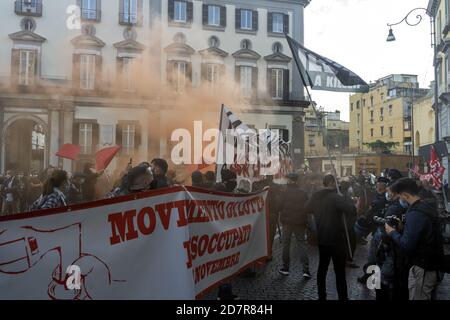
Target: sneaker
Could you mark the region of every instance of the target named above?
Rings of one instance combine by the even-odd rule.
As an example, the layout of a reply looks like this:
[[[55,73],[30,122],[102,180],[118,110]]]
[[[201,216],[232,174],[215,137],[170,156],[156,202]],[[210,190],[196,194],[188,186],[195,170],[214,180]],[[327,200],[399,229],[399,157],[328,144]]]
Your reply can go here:
[[[303,274],[303,278],[309,280],[307,279],[311,279],[311,273],[307,270],[308,271],[304,271]]]
[[[280,269],[277,271],[281,274],[286,276],[289,275],[289,269],[284,267]]]

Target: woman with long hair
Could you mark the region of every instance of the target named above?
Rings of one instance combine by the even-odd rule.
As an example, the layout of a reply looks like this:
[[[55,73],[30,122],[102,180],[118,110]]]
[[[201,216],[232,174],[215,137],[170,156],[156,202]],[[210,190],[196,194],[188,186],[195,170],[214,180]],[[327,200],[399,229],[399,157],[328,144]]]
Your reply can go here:
[[[62,207],[67,206],[67,202],[63,193],[60,189],[61,189],[64,184],[67,180],[67,172],[63,170],[53,170],[51,177],[46,180],[43,185],[43,190],[41,196],[32,204],[31,210],[38,210],[45,209]]]

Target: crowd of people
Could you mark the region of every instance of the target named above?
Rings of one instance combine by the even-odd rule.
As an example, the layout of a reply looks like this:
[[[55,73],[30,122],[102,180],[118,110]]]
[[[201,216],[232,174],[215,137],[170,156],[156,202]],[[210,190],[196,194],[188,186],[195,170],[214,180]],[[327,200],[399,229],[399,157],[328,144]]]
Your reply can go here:
[[[204,173],[195,170],[191,175],[191,186],[228,193],[247,193],[256,192],[268,187],[269,219],[269,242],[272,247],[278,232],[282,247],[282,264],[278,270],[281,275],[286,276],[290,274],[291,239],[295,238],[302,268],[303,279],[309,280],[312,276],[308,255],[307,244],[317,246],[319,254],[317,277],[318,296],[321,301],[327,299],[326,280],[329,264],[333,262],[339,300],[348,300],[346,268],[361,268],[352,260],[359,245],[367,245],[367,260],[358,281],[365,285],[379,275],[379,285],[375,287],[377,300],[434,299],[437,286],[442,279],[447,266],[443,248],[442,227],[438,212],[439,202],[429,183],[405,177],[396,169],[387,169],[379,178],[362,170],[358,177],[337,179],[331,174],[325,175],[302,172],[287,174],[285,184],[275,183],[271,175],[253,183],[247,179],[238,179],[233,171],[226,169],[220,172],[220,182],[216,182],[216,174],[211,171]],[[9,170],[0,179],[0,206],[2,215],[45,209],[63,207],[68,205],[163,188],[177,183],[165,160],[157,158],[133,167],[129,164],[124,170],[109,177],[102,171],[96,171],[92,163],[86,163],[80,173],[71,174],[61,169],[50,167],[39,174],[33,172],[29,175]],[[219,297],[226,300],[236,298],[229,283],[220,286]],[[251,276],[255,273],[252,267],[245,272]]]

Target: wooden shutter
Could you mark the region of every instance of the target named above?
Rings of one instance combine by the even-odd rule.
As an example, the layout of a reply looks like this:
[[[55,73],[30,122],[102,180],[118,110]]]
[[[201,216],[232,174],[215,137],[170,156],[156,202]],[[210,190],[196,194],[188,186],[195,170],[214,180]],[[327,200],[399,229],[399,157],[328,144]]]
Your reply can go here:
[[[137,26],[142,26],[143,24],[143,0],[137,0]]]
[[[117,122],[115,132],[116,139],[115,144],[119,146],[122,146],[122,124]]]
[[[175,65],[173,61],[167,61],[166,64],[166,74],[167,82],[168,86],[173,86],[174,82],[174,67]]]
[[[80,88],[80,54],[73,54],[73,58],[72,75],[72,87],[75,88]]]
[[[267,31],[268,33],[272,33],[273,31],[273,14],[272,12],[268,12],[267,27]]]
[[[272,79],[272,74],[273,70],[272,68],[268,68],[267,71],[267,91],[270,98],[271,96],[271,99],[274,95],[274,89]]]
[[[189,1],[188,3],[187,1],[187,21],[188,23],[192,23],[193,19],[193,3]]]
[[[96,21],[100,22],[101,20],[101,0],[96,0]]]
[[[241,68],[240,66],[236,66],[235,69],[235,82],[238,84],[240,84],[240,77],[241,73],[240,75]]]
[[[202,7],[202,17],[203,25],[208,25],[208,10],[209,6],[207,4],[203,4]]]
[[[134,139],[135,145],[135,149],[137,150],[141,144],[142,138],[142,130],[140,125],[137,121],[134,125],[135,125],[135,135]]]
[[[235,12],[235,29],[239,30],[240,28],[241,30],[241,9],[236,9]]]
[[[226,6],[220,6],[220,26],[222,27],[226,27],[227,24],[226,19],[227,21],[227,10]]]
[[[257,97],[258,85],[258,67],[253,67],[252,70],[252,91],[253,91],[252,95],[255,99]]]
[[[79,137],[80,127],[80,123],[76,122],[73,123],[72,134],[72,144],[77,145],[79,145]]]
[[[290,80],[290,73],[288,69],[284,69],[283,72],[283,100],[288,101],[290,97],[290,92],[289,88]]]
[[[226,70],[225,68],[225,64],[220,64],[219,67],[219,81],[222,82],[224,81],[225,77]]]
[[[201,77],[202,83],[206,81],[207,81],[207,64],[203,63],[201,65]]]
[[[192,64],[193,63],[190,62],[186,63],[186,78],[187,82],[186,83],[186,87],[188,88],[192,86]]]
[[[11,54],[11,80],[13,85],[17,85],[19,80],[20,64],[20,50],[18,49],[12,49]]]
[[[169,22],[172,22],[174,19],[174,0],[169,0],[168,3],[168,18]]]
[[[32,81],[33,84],[36,84],[39,79],[38,75],[39,69],[38,51],[39,50],[33,50],[34,54],[34,62],[33,60],[34,66],[34,77]]]
[[[95,58],[95,90],[101,90],[102,88],[102,56],[98,55],[96,55]]]
[[[283,32],[286,34],[290,33],[289,32],[289,16],[288,14],[284,14],[283,17]]]
[[[92,146],[91,153],[95,153],[98,149],[99,142],[99,124],[97,123],[92,123]]]
[[[119,0],[119,23],[121,24],[123,23],[124,9],[124,0]]]
[[[253,31],[257,31],[258,29],[258,21],[259,23],[258,15],[258,11],[254,10],[252,12],[252,27]]]
[[[120,89],[121,90],[123,90],[124,86],[124,78],[123,71],[124,59],[121,57],[117,57],[116,62],[116,82]]]

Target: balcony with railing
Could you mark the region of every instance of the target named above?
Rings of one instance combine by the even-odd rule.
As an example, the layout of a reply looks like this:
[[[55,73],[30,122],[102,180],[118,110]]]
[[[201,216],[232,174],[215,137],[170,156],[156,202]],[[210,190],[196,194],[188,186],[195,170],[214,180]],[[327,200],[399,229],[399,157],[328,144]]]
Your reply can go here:
[[[42,16],[42,0],[16,0],[15,3],[15,12],[17,15],[34,16],[38,17]]]
[[[136,13],[124,12],[120,12],[119,15],[119,23],[122,25],[127,25],[131,26],[139,24],[138,23],[138,16]]]
[[[97,9],[93,9],[81,8],[81,19],[85,21],[100,21],[101,19],[101,10]]]

